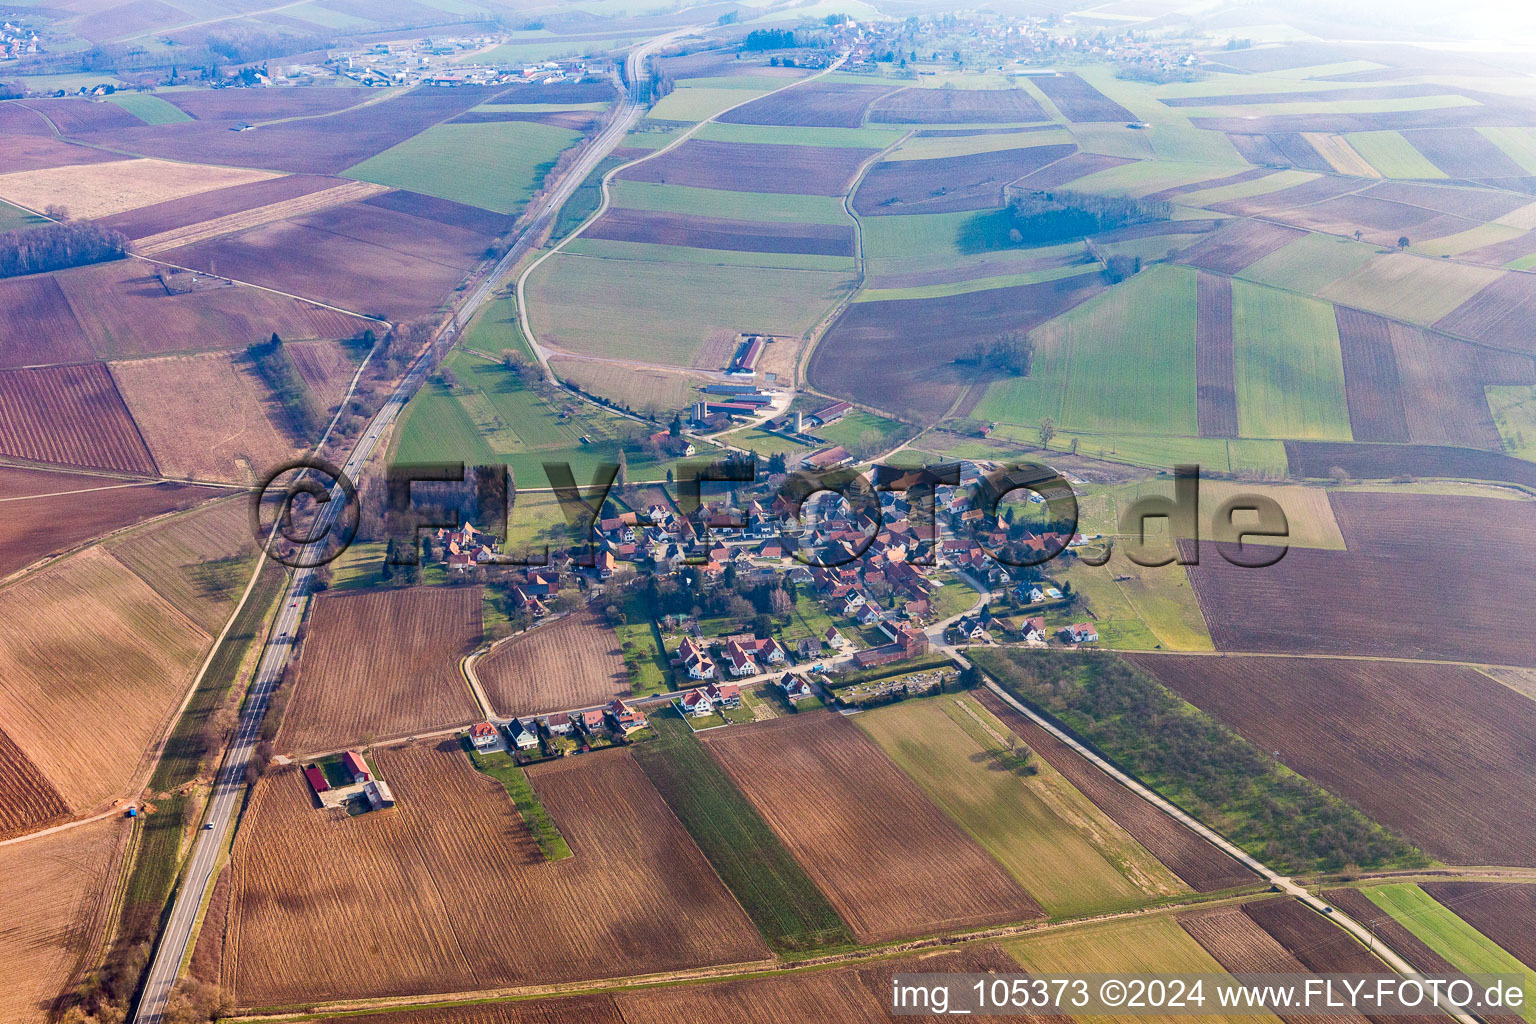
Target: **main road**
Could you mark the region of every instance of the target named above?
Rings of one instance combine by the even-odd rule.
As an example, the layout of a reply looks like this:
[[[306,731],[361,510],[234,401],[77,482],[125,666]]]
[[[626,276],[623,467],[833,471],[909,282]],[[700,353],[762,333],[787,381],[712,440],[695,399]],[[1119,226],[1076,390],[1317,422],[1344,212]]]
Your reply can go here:
[[[234,736],[217,777],[204,821],[213,827],[198,829],[186,870],[148,972],[133,1020],[137,1024],[159,1024],[191,941],[197,916],[213,878],[221,849],[244,790],[246,772],[274,690],[292,654],[293,641],[312,582],[312,569],[295,569],[283,596],[282,604],[267,639]],[[694,29],[682,29],[644,42],[630,51],[625,61],[628,86],[610,123],[592,140],[539,206],[510,250],[462,301],[435,341],[450,340],[491,296],[497,284],[532,247],[584,179],[614,149],[643,111],[635,93],[644,58],[658,47]],[[341,467],[345,476],[355,481],[378,444],[432,368],[432,354],[440,346],[431,344],[421,353],[374,417]],[[320,536],[335,523],[347,500],[338,482],[321,510],[312,535]]]

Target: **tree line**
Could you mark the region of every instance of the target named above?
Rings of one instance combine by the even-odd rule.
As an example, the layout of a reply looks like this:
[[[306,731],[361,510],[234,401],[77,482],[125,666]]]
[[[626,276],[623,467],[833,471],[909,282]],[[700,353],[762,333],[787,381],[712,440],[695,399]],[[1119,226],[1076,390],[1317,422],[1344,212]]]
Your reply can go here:
[[[318,439],[326,424],[326,414],[288,355],[279,336],[275,332],[268,341],[248,346],[247,353],[257,370],[287,413],[295,433],[307,443]]]
[[[28,275],[118,259],[127,255],[129,240],[122,232],[102,227],[88,221],[46,225],[33,229],[0,233],[0,277]]]
[[[1095,234],[1134,224],[1169,220],[1172,215],[1172,205],[1166,202],[1065,191],[1029,191],[1014,191],[1009,198],[1008,208],[1011,221],[1010,239],[1016,244],[1037,245]]]
[[[1180,699],[1146,672],[1111,654],[1091,654],[1066,657],[1058,653],[1014,650],[976,652],[976,661],[1017,696],[1055,716],[1130,772],[1273,866],[1292,872],[1362,867],[1419,866],[1427,862],[1419,851],[1325,790],[1287,770],[1253,744]]]

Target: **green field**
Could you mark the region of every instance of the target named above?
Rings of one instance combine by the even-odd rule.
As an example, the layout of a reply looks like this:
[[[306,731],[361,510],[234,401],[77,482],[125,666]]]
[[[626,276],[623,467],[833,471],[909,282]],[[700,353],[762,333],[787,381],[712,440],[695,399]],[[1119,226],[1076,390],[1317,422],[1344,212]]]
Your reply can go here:
[[[727,88],[711,86],[680,86],[650,109],[648,117],[655,120],[693,122],[703,121],[737,105],[752,100],[759,90],[740,88]]]
[[[608,259],[790,270],[803,270],[854,273],[855,267],[853,257],[810,254],[758,252],[665,245],[655,243],[594,238],[580,236],[568,242],[562,251],[570,254]]]
[[[1525,230],[1491,222],[1478,225],[1467,230],[1421,242],[1413,242],[1409,251],[1420,255],[1434,257],[1455,256],[1465,252],[1517,238],[1525,234]]]
[[[1320,295],[1333,301],[1421,324],[1432,325],[1500,276],[1497,270],[1401,253],[1393,253],[1376,257],[1352,273],[1331,283],[1319,291]]]
[[[634,757],[773,949],[781,953],[852,944],[851,934],[830,904],[726,773],[692,734],[690,727],[672,710],[651,718],[658,738],[635,748]]]
[[[1398,883],[1364,890],[1365,894],[1377,905],[1462,972],[1524,975],[1526,993],[1536,991],[1536,971],[1524,964],[1414,884]],[[1521,1015],[1528,1021],[1536,1022],[1536,1004],[1527,1003]]]
[[[1343,364],[1333,307],[1327,303],[1243,281],[1233,282],[1234,371],[1240,434],[1251,437],[1352,440],[1344,380]]]
[[[956,157],[1034,147],[1044,145],[1062,145],[1074,141],[1066,129],[1020,133],[1008,133],[920,137],[915,135],[905,141],[888,157],[887,162]]]
[[[1402,135],[1394,131],[1349,132],[1344,137],[1363,157],[1386,178],[1421,179],[1444,178],[1448,176],[1424,156]]]
[[[894,444],[897,437],[908,428],[898,421],[889,419],[859,410],[853,410],[835,423],[816,429],[815,435],[823,438],[833,444],[854,445],[869,439],[865,436],[872,433],[880,435],[878,439],[873,441],[873,447],[879,448]]]
[[[438,381],[432,381],[421,388],[411,400],[397,429],[393,463],[430,463],[446,461],[461,461],[471,465],[491,464],[496,461],[495,455],[464,408],[449,390]]]
[[[1165,189],[1228,176],[1234,169],[1229,165],[1176,161],[1156,161],[1125,164],[1097,172],[1074,181],[1074,190],[1124,196],[1143,196]]]
[[[1199,207],[1266,194],[1314,180],[1320,175],[1296,170],[1281,170],[1252,180],[1188,192],[1176,196],[1172,201],[1181,206]]]
[[[1149,899],[1115,867],[1114,861],[1134,860],[1139,870],[1152,870],[1168,893],[1184,889],[1137,843],[1120,833],[1114,846],[1102,850],[1088,839],[1119,833],[1091,803],[1036,757],[1032,762],[1035,775],[1011,768],[1005,730],[989,722],[970,700],[946,695],[931,699],[910,700],[861,714],[853,720],[946,812],[1004,867],[1052,916],[1067,917],[1115,911]],[[1093,821],[1092,827],[1079,830],[1068,821]],[[1066,819],[1054,809],[1066,802]]]
[[[1192,435],[1197,434],[1195,378],[1195,273],[1187,268],[1159,264],[1032,332],[1037,347],[1030,376],[991,383],[973,415],[978,418],[1032,426],[1051,416],[1062,429],[1111,433]]]
[[[577,188],[559,211],[555,225],[551,231],[549,242],[556,242],[566,236],[598,209],[601,204],[602,193],[601,186],[602,179],[610,170],[626,162],[621,158],[610,155],[599,162]]]
[[[503,214],[518,214],[561,153],[581,139],[581,133],[535,122],[495,122],[479,124],[440,124],[347,170],[344,176],[430,195]]]
[[[528,280],[527,296],[533,329],[540,342],[573,352],[679,366],[703,365],[715,370],[729,359],[728,342],[743,331],[794,337],[806,333],[852,286],[851,276],[842,273],[601,259],[560,253],[543,262]],[[707,344],[714,338],[718,352],[706,354]]]
[[[7,203],[0,201],[0,232],[30,229],[48,223],[47,219]]]
[[[1536,387],[1524,385],[1485,386],[1485,392],[1493,419],[1499,432],[1505,452],[1528,461],[1536,461]]]
[[[780,453],[804,452],[808,450],[807,446],[784,436],[753,427],[736,430],[717,439],[723,443],[757,453],[760,456],[765,457]]]
[[[824,196],[743,192],[623,180],[615,180],[610,189],[614,206],[662,212],[671,212],[729,219],[786,223],[848,224],[849,218],[840,198]]]
[[[990,277],[980,277],[965,281],[912,287],[862,290],[856,298],[855,302],[937,298],[993,289],[1045,282],[1078,275],[1097,268],[1091,265],[1076,264],[1071,265]],[[1166,248],[1168,236],[1160,236],[1156,241]]]
[[[509,754],[502,752],[480,752],[472,750],[466,741],[464,745],[466,753],[476,770],[495,779],[501,783],[538,844],[546,859],[552,861],[567,859],[573,855],[567,842],[535,792],[523,769],[517,766]]]
[[[1528,173],[1536,174],[1536,129],[1517,127],[1487,127],[1476,129],[1497,146]]]
[[[754,125],[712,122],[702,127],[693,137],[702,140],[743,143],[754,143],[883,149],[900,139],[905,134],[904,130],[873,128],[850,128]]]
[[[862,234],[865,255],[872,260],[902,258],[930,255],[957,256],[983,247],[972,243],[973,227],[979,215],[973,211],[955,213],[886,215],[862,218]]]
[[[170,124],[191,121],[191,117],[178,107],[156,96],[145,93],[134,93],[118,92],[108,97],[108,101],[126,110],[147,124],[154,125]]]
[[[1332,282],[1355,272],[1375,257],[1381,251],[1371,245],[1323,234],[1309,233],[1251,264],[1237,274],[1240,278],[1308,294],[1316,293]]]

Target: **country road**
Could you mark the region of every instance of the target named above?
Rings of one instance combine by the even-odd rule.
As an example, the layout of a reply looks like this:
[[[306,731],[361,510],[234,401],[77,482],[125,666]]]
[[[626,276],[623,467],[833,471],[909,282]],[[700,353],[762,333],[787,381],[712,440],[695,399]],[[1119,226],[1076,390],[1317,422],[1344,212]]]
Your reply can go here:
[[[193,936],[197,917],[211,882],[228,831],[245,789],[245,775],[272,694],[291,655],[294,637],[311,583],[312,570],[298,568],[291,577],[246,698],[238,726],[216,780],[205,818],[212,827],[199,829],[167,922],[161,935],[132,1020],[137,1024],[160,1024]],[[615,148],[642,113],[632,91],[624,93],[616,117],[585,147],[510,249],[474,290],[466,295],[437,340],[452,338],[491,296],[496,285],[527,252],[588,174]],[[357,479],[377,445],[431,370],[432,344],[419,356],[368,425],[342,466],[345,477]],[[644,58],[657,47],[693,29],[681,29],[647,41],[632,49],[627,56],[627,79],[632,89]],[[347,502],[337,484],[319,516],[313,535],[323,536]]]

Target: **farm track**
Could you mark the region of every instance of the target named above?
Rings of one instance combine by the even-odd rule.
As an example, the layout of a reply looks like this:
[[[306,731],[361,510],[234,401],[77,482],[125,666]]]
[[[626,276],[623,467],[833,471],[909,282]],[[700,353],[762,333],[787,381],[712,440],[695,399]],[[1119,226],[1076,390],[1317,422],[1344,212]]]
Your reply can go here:
[[[390,187],[364,182],[344,184],[285,201],[215,218],[184,227],[148,236],[135,241],[135,246],[142,255],[154,255],[181,246],[191,245],[225,235],[339,206],[391,191]]]

